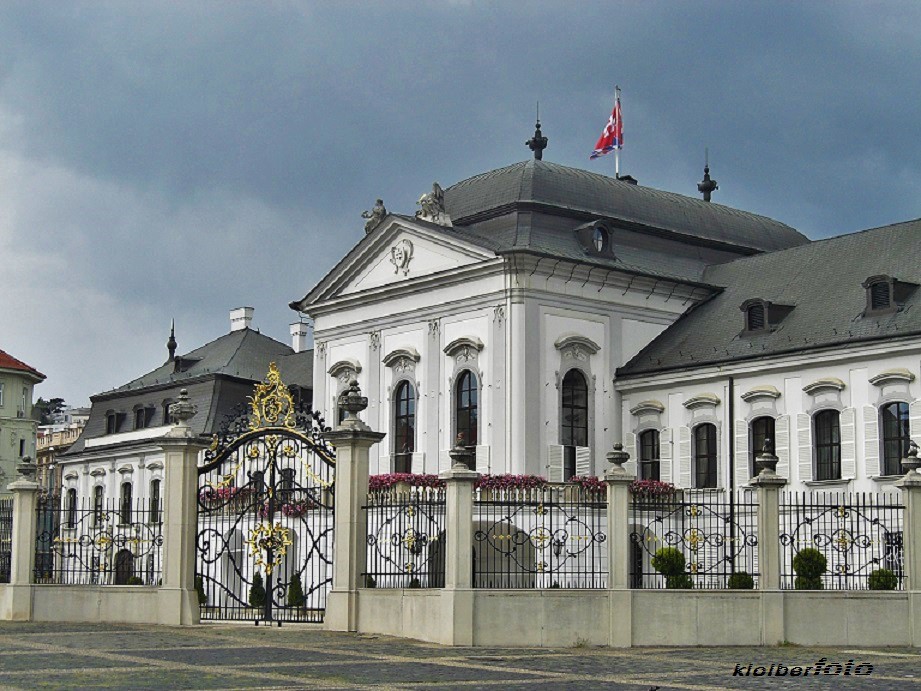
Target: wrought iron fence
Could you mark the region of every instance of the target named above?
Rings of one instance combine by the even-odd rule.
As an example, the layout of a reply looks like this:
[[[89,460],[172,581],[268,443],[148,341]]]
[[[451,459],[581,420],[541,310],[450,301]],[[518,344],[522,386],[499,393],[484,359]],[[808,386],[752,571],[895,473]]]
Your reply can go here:
[[[594,490],[570,485],[531,488],[479,489],[475,495],[473,537],[473,587],[512,589],[543,588],[605,588],[608,574],[606,539],[606,494],[604,489]]]
[[[6,583],[10,582],[11,568],[12,537],[13,517],[13,499],[0,499],[0,583]]]
[[[425,487],[413,487],[405,491],[398,491],[395,486],[370,492],[367,503],[363,508],[366,513],[368,550],[365,576],[365,587],[392,588],[437,588],[445,586],[445,488]]]
[[[35,583],[98,585],[159,585],[162,574],[162,505],[140,500],[126,501],[73,497],[64,502],[56,495],[45,495],[38,501],[35,564],[33,579]]]
[[[818,577],[822,589],[848,590],[868,589],[888,580],[897,589],[903,589],[903,530],[904,508],[899,494],[841,493],[782,493],[780,503],[781,587],[787,589],[797,588],[797,575],[794,568],[794,557],[807,548],[817,549],[826,559],[826,570]],[[809,583],[808,574],[802,573],[799,588],[816,589],[818,583]],[[893,577],[874,577],[874,586],[869,583],[871,574],[882,569],[889,571]]]
[[[630,509],[630,564],[631,584],[632,588],[683,588],[716,589],[733,587],[743,589],[756,587],[758,578],[757,499],[754,491],[743,491],[730,498],[720,493],[679,489],[675,494],[655,497],[634,496]],[[660,552],[669,548],[676,551]]]

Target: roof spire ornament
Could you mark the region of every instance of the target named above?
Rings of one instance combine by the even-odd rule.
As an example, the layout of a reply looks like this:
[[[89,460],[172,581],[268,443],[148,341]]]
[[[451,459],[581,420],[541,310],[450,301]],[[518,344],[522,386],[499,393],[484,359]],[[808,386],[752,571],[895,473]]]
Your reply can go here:
[[[175,338],[175,320],[171,319],[171,326],[170,335],[166,344],[169,354],[167,362],[174,361],[177,346],[177,342]]]
[[[705,149],[705,158],[704,179],[697,185],[699,192],[703,193],[703,200],[706,202],[711,202],[711,192],[719,189],[716,181],[711,179],[709,172],[708,149]]]
[[[533,137],[525,142],[525,143],[534,153],[535,160],[542,160],[542,153],[548,144],[548,138],[542,135],[539,117],[539,101],[537,104],[537,113],[535,129],[535,133]]]

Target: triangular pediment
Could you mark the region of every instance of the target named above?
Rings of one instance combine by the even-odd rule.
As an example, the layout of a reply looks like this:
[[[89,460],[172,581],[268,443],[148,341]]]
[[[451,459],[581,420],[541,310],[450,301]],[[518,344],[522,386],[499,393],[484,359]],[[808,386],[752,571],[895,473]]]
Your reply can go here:
[[[353,249],[304,299],[303,306],[320,301],[349,296],[402,284],[407,284],[496,258],[495,253],[457,236],[451,228],[437,229],[425,224],[417,225],[403,218],[396,218],[388,221],[360,241]]]

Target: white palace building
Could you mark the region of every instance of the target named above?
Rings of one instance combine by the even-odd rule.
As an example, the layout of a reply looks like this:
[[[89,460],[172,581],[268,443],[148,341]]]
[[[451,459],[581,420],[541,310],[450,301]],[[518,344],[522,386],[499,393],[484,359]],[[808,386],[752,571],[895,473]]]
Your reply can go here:
[[[366,234],[314,288],[290,306],[314,319],[313,401],[328,420],[337,419],[336,399],[354,377],[371,403],[362,416],[373,429],[388,432],[372,460],[371,473],[445,471],[456,439],[474,449],[477,472],[537,474],[558,482],[576,474],[601,475],[613,443],[624,442],[631,456],[630,469],[640,477],[671,482],[683,488],[723,488],[745,485],[754,473],[753,455],[769,443],[780,458],[778,472],[790,480],[789,489],[881,491],[897,477],[911,437],[921,436],[921,221],[913,221],[814,242],[783,223],[707,201],[640,186],[631,177],[613,178],[536,159],[484,173],[424,196],[416,216],[388,214],[381,203],[367,214]]]

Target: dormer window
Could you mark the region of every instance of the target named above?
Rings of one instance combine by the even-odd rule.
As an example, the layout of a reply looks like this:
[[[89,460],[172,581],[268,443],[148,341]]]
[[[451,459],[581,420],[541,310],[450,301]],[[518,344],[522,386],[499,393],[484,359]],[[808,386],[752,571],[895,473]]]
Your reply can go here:
[[[900,306],[917,287],[917,284],[900,281],[888,275],[869,276],[862,284],[866,291],[867,299],[864,316],[880,316],[894,313],[899,311]]]
[[[761,331],[765,329],[766,323],[764,304],[759,303],[749,306],[746,312],[746,330],[751,331]]]
[[[606,247],[608,240],[606,230],[600,226],[596,226],[593,233],[593,244],[597,253],[602,253]]]
[[[579,243],[587,254],[597,256],[599,255],[610,259],[614,258],[611,245],[611,234],[608,228],[598,220],[581,225],[574,230]]]
[[[743,336],[771,333],[793,308],[792,306],[776,304],[759,298],[744,301],[740,308],[744,315]]]

